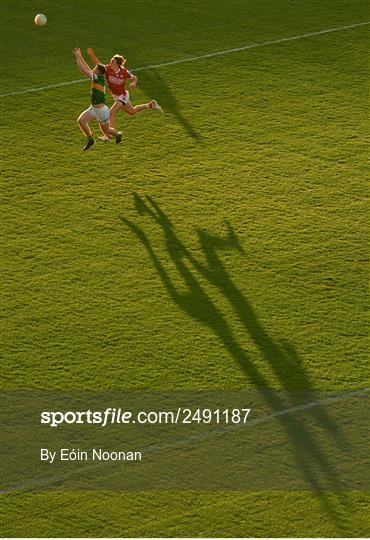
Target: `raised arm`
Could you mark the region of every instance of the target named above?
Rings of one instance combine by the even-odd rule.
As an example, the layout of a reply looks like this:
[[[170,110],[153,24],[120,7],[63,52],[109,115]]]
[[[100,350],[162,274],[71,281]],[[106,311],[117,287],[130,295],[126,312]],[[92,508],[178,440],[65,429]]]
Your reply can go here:
[[[94,73],[85,61],[82,56],[81,50],[79,48],[75,48],[73,52],[74,52],[77,65],[82,73],[86,74],[90,79]]]
[[[93,49],[92,48],[88,48],[87,51],[92,61],[95,65],[100,64],[102,64],[102,62],[97,58]]]

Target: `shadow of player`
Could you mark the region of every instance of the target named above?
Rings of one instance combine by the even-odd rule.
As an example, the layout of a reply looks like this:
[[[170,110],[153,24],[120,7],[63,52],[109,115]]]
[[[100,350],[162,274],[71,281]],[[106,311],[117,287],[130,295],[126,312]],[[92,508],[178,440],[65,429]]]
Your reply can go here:
[[[162,105],[165,112],[167,111],[171,113],[188,134],[195,140],[199,142],[201,139],[201,135],[194,129],[190,123],[180,111],[180,106],[177,99],[174,95],[157,70],[145,70],[140,73],[139,80],[139,86],[150,100],[154,96],[157,101]]]
[[[182,293],[157,255],[147,235],[141,227],[124,218],[120,218],[139,239],[145,248],[170,298],[182,310],[200,323],[209,327],[243,371],[249,381],[259,392],[273,414],[302,405],[301,395],[290,388],[309,391],[312,386],[301,361],[293,347],[284,341],[275,342],[261,324],[254,310],[242,291],[236,286],[221,260],[220,252],[233,249],[244,255],[244,251],[232,227],[226,222],[226,236],[216,236],[200,229],[196,230],[205,264],[200,257],[195,257],[180,240],[171,221],[154,200],[149,196],[144,199],[134,193],[135,207],[139,214],[149,216],[161,228],[164,238],[166,251],[186,286],[186,291]],[[317,494],[325,510],[342,532],[346,532],[347,528],[344,509],[348,512],[350,501],[345,493],[340,492],[342,486],[340,478],[334,466],[312,431],[309,420],[302,417],[298,426],[283,414],[276,414],[287,436],[296,464],[310,489]],[[228,301],[249,337],[253,340],[264,360],[278,381],[280,388],[284,389],[283,395],[274,391],[270,383],[262,371],[257,368],[252,359],[239,342],[223,313],[214,303],[199,279],[199,275],[217,289]],[[347,450],[349,446],[339,427],[319,404],[306,411],[337,445]],[[329,495],[324,491],[334,491],[336,495]]]

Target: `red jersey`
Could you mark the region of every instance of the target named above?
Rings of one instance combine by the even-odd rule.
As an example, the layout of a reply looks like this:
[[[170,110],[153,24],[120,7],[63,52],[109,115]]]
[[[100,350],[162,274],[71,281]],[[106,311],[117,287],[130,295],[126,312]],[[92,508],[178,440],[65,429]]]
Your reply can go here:
[[[125,80],[133,78],[133,74],[125,68],[120,67],[118,71],[114,71],[108,63],[105,67],[106,69],[105,75],[107,83],[112,94],[117,95],[125,94]]]

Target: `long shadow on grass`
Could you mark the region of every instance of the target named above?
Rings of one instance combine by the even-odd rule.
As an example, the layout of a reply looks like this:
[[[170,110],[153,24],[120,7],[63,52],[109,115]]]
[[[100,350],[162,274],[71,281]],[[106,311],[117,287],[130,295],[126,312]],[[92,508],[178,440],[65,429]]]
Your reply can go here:
[[[297,407],[302,404],[296,391],[292,393],[291,389],[310,390],[312,386],[300,359],[292,346],[285,342],[276,343],[263,327],[251,305],[242,291],[237,287],[228,273],[220,257],[220,252],[232,249],[244,254],[244,251],[232,227],[226,223],[226,236],[216,236],[198,228],[197,233],[203,257],[195,257],[180,240],[171,221],[151,197],[144,199],[134,193],[135,206],[139,214],[148,216],[157,223],[163,234],[167,253],[187,287],[185,294],[177,288],[176,283],[155,252],[147,235],[140,226],[124,218],[120,218],[142,242],[169,296],[178,307],[193,318],[211,329],[232,357],[239,365],[250,382],[259,390],[271,412]],[[297,466],[303,475],[307,484],[317,495],[328,516],[344,534],[349,530],[344,516],[349,512],[350,502],[345,493],[340,493],[341,481],[336,471],[310,428],[310,416],[336,444],[348,450],[348,445],[339,427],[322,407],[317,406],[305,411],[309,416],[301,419],[298,430],[287,416],[282,415],[278,417],[289,441]],[[284,389],[283,395],[273,392],[269,381],[238,341],[225,317],[210,298],[199,279],[199,275],[214,287],[227,299],[246,332],[258,348],[265,362],[278,381],[280,388]],[[324,491],[336,492],[330,496]]]
[[[147,70],[140,73],[139,82],[140,87],[150,99],[154,97],[162,106],[164,110],[171,113],[185,130],[194,140],[199,141],[201,140],[201,135],[194,129],[190,123],[180,111],[180,106],[176,98],[157,70]]]

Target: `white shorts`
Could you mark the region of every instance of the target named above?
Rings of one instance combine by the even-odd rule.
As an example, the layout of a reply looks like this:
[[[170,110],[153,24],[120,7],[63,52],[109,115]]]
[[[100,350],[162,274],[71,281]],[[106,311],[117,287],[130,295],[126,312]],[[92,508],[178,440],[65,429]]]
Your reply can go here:
[[[125,105],[128,103],[130,98],[128,90],[127,92],[126,90],[125,94],[117,95],[112,94],[112,96],[115,102],[117,101],[121,102]]]
[[[99,123],[104,124],[109,123],[110,113],[109,108],[105,105],[102,107],[97,108],[92,105],[84,112],[87,112],[96,119]]]

